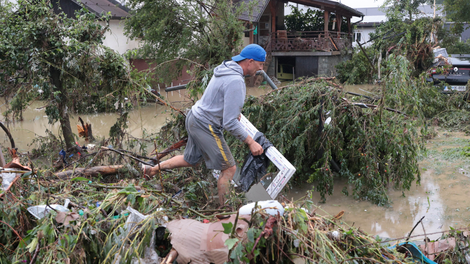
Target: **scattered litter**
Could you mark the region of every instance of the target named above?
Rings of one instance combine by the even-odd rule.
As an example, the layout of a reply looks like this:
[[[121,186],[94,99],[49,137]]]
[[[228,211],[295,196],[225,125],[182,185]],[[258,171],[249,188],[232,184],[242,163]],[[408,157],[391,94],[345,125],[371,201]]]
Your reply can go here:
[[[129,233],[134,232],[139,228],[140,228],[139,224],[144,220],[150,216],[144,215],[136,210],[129,206],[125,209],[130,212],[130,214],[125,223],[124,226],[125,231],[120,235],[119,239],[123,240],[127,237]],[[150,244],[145,249],[143,258],[138,258],[134,257],[131,262],[131,264],[137,264],[141,263],[152,264],[160,264],[160,258],[154,248],[155,240],[155,234],[154,231],[150,240]],[[113,263],[121,263],[122,256],[116,253],[115,258]]]
[[[38,219],[42,219],[43,218],[49,213],[55,209],[56,211],[63,212],[70,212],[70,211],[67,207],[57,204],[53,204],[49,205],[41,205],[29,207],[27,208],[28,212]]]
[[[458,171],[459,173],[464,175],[470,177],[470,172],[469,172],[466,170],[462,168],[459,168]]]
[[[15,178],[16,177],[16,173],[4,172],[0,174],[0,178],[1,176],[3,178],[2,183],[2,190],[6,190],[10,185]],[[7,171],[16,170],[18,169],[5,168],[2,170]]]
[[[412,242],[402,242],[397,245],[389,247],[389,249],[395,249],[399,252],[403,253],[408,254],[408,256],[414,258],[412,259],[418,260],[419,263],[432,264],[437,264],[437,263],[431,260],[424,255],[416,244]]]
[[[257,202],[258,209],[256,210],[255,211],[264,209],[266,213],[275,216],[279,213],[281,215],[285,214],[284,213],[284,208],[278,201],[274,200],[269,200],[265,201],[261,201]],[[239,214],[242,215],[251,215],[251,214],[256,203],[255,202],[242,206],[239,210]]]

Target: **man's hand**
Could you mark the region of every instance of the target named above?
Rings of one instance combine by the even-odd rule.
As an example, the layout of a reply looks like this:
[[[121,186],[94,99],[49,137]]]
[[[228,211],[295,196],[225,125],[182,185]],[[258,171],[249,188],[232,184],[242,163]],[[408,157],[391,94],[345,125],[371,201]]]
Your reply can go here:
[[[251,138],[252,137],[248,135],[244,142],[249,146],[251,153],[255,156],[261,155],[264,151],[261,145]]]
[[[253,143],[249,145],[250,151],[252,152],[253,156],[257,156],[262,154],[264,150],[263,149],[261,145],[260,144],[253,140]]]

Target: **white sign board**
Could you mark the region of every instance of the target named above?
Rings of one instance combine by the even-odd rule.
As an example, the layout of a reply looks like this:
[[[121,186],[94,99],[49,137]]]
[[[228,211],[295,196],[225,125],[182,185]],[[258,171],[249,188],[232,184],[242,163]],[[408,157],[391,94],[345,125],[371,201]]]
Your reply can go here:
[[[290,179],[296,170],[292,164],[273,146],[266,151],[266,155],[275,165],[279,169],[279,173],[275,177],[271,183],[266,190],[272,199],[275,199]],[[253,138],[258,130],[242,113],[241,117],[240,122],[249,135]]]

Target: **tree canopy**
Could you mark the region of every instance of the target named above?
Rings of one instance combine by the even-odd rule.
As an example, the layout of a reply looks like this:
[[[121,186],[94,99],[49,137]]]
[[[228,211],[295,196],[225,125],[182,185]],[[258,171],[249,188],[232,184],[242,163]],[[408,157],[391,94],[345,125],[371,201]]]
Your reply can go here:
[[[68,18],[64,13],[58,14],[54,13],[52,3],[46,0],[32,2],[21,0],[16,5],[8,4],[1,11],[0,22],[3,32],[0,36],[0,80],[4,94],[13,94],[12,105],[20,110],[30,101],[36,98],[41,98],[47,100],[46,112],[51,123],[59,121],[66,147],[71,149],[75,144],[68,114],[73,111],[72,101],[83,101],[88,102],[91,97],[104,99],[106,95],[117,97],[111,100],[117,100],[128,92],[130,88],[130,80],[128,64],[124,58],[112,50],[102,45],[104,34],[108,29],[107,24],[109,16],[99,17],[85,9],[80,10],[74,18]]]
[[[309,8],[305,11],[293,5],[289,5],[292,11],[291,14],[285,16],[285,25],[287,30],[292,31],[323,31],[325,22],[324,15],[324,11],[320,10],[316,10]],[[348,24],[346,18],[343,18],[341,25],[341,32],[348,32]],[[330,28],[333,26],[333,20],[330,20],[328,27]]]
[[[470,1],[466,0],[444,0],[444,9],[446,12],[446,17],[451,20],[457,22],[470,22]]]
[[[412,22],[414,15],[416,19],[416,15],[420,14],[419,6],[431,2],[430,0],[386,0],[383,5],[383,7],[387,7],[387,17],[397,19],[406,18]]]
[[[157,1],[141,0],[131,0],[127,3],[132,10],[131,15],[126,21],[126,33],[132,38],[142,38],[143,46],[134,52],[133,56],[151,59],[160,66],[155,69],[159,80],[168,83],[181,72],[183,65],[189,66],[201,64],[205,66],[218,64],[232,56],[242,44],[242,35],[244,28],[243,22],[237,18],[242,11],[248,9],[247,5],[234,6],[231,1],[216,1],[184,0],[180,1],[166,0]],[[177,60],[176,69],[164,62]]]

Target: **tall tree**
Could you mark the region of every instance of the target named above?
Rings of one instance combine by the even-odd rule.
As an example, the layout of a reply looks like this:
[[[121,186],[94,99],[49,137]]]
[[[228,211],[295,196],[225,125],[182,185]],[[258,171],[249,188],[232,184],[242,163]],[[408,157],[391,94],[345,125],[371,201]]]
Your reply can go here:
[[[470,23],[470,1],[466,0],[444,0],[444,9],[446,12],[446,17],[451,20],[457,22],[466,22]]]
[[[129,0],[128,5],[132,9],[131,16],[126,21],[126,32],[132,38],[143,38],[143,45],[137,52],[137,56],[154,60],[159,66],[156,71],[160,81],[169,82],[180,73],[183,66],[200,65],[217,65],[222,61],[230,58],[242,42],[242,34],[244,29],[243,22],[238,19],[241,12],[248,9],[247,5],[234,6],[231,1],[205,0],[161,0],[157,1],[149,0]],[[177,60],[176,68],[163,62]]]
[[[290,5],[291,10],[290,14],[285,16],[285,26],[288,31],[323,31],[325,22],[324,15],[324,11],[307,8],[306,10],[298,8],[294,5]],[[341,31],[346,33],[348,30],[348,23],[346,18],[342,16]],[[328,27],[331,29],[335,23],[334,20],[330,20]]]
[[[44,0],[33,1],[19,0],[16,6],[9,4],[4,4],[1,12],[0,23],[2,30],[0,37],[0,81],[5,93],[8,89],[14,96],[13,102],[18,101],[24,103],[37,97],[42,92],[42,98],[47,99],[46,113],[51,124],[59,121],[67,150],[75,145],[69,117],[71,110],[71,98],[78,100],[97,94],[111,94],[118,97],[123,96],[130,90],[129,68],[125,59],[120,55],[102,45],[103,38],[107,28],[107,17],[98,18],[93,14],[84,9],[77,13],[74,19],[67,18],[65,14],[54,14],[51,2]]]
[[[432,0],[386,0],[382,7],[387,9],[387,17],[391,18],[391,17],[400,19],[406,16],[408,20],[411,21],[413,20],[413,15],[416,20],[416,16],[421,13],[418,6],[428,3],[432,3]]]
[[[291,14],[285,16],[285,21],[286,29],[290,31],[324,31],[324,12],[320,10],[316,10],[308,8],[308,9],[304,11],[300,9],[294,5],[290,5],[291,10]]]

